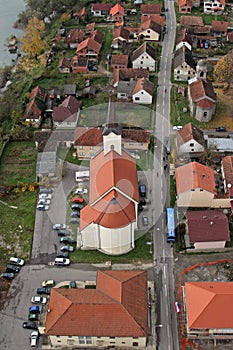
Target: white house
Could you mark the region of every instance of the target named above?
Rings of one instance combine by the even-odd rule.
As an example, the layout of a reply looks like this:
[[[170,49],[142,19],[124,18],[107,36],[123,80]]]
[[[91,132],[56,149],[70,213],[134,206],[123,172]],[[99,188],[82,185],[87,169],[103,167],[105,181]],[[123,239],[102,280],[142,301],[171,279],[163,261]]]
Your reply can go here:
[[[181,155],[182,154],[191,154],[200,153],[204,151],[205,147],[205,141],[203,131],[195,126],[191,123],[188,123],[181,128],[183,129],[178,130],[176,134],[176,138],[177,154]]]
[[[156,63],[156,52],[155,48],[150,45],[146,42],[145,42],[135,50],[132,55],[132,62],[133,68],[138,69],[147,69],[150,71],[155,71]]]
[[[204,13],[222,14],[224,12],[225,4],[225,0],[204,0]]]
[[[138,79],[136,84],[132,92],[132,95],[133,103],[147,104],[151,104],[153,99],[154,88],[154,84],[147,79],[145,78],[140,78],[142,79]]]
[[[54,107],[53,110],[52,115],[54,126],[57,128],[73,128],[77,126],[78,119],[80,111],[80,103],[76,98],[72,96],[68,96],[58,107]]]
[[[160,40],[160,36],[162,32],[162,28],[159,24],[155,22],[151,19],[150,19],[141,23],[138,29],[138,31],[137,36],[138,40],[149,41],[158,41]]]

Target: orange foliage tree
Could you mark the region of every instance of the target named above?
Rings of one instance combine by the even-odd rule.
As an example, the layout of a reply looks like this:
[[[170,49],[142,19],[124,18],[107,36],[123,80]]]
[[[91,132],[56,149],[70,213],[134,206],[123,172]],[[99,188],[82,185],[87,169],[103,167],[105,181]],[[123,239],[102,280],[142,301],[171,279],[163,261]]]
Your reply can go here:
[[[231,51],[221,58],[216,65],[214,71],[214,76],[216,81],[223,82],[227,83],[227,89],[229,89],[230,85],[233,81],[233,50],[231,50]]]
[[[44,41],[42,37],[45,31],[45,23],[35,17],[34,17],[29,20],[27,27],[26,27],[24,36],[21,38],[22,46],[22,50],[31,58],[37,58],[37,57],[46,46],[46,42]]]

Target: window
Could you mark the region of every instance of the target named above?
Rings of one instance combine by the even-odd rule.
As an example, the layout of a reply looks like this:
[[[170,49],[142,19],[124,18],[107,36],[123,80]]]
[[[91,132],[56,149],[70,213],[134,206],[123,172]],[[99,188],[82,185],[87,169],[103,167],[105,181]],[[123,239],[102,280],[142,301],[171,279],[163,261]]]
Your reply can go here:
[[[190,147],[193,147],[194,145],[194,143],[190,143]]]
[[[208,113],[206,112],[204,112],[203,115],[203,117],[207,117]]]
[[[195,189],[191,189],[191,191],[195,191]]]
[[[143,90],[142,92],[141,90],[141,94],[144,94]]]
[[[139,97],[135,97],[135,101],[140,101],[140,98]]]
[[[86,344],[92,344],[92,338],[89,336],[87,336],[86,339]]]
[[[83,149],[84,147],[83,146],[79,146],[79,149]]]
[[[141,61],[140,64],[143,64],[143,61]]]
[[[79,342],[79,344],[85,344],[85,341],[83,336],[79,336],[78,338]]]
[[[133,341],[132,346],[138,346],[138,342],[134,342]]]

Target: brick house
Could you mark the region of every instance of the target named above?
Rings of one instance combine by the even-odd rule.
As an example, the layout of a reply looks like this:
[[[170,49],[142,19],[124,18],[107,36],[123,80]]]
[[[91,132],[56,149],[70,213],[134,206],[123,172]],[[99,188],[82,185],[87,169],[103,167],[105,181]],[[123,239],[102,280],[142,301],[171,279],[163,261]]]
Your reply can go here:
[[[85,57],[89,59],[98,59],[101,47],[101,44],[91,38],[88,38],[79,44],[76,50],[76,55],[77,53],[78,57]]]
[[[192,9],[192,1],[190,0],[178,0],[179,13],[191,13]]]
[[[128,55],[124,54],[112,54],[111,59],[111,65],[112,69],[121,68],[127,68],[128,62]]]

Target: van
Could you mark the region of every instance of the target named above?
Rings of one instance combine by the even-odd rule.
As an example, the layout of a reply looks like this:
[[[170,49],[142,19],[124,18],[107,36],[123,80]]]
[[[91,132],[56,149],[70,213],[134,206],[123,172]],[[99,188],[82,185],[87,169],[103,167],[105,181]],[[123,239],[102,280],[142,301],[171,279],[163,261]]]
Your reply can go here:
[[[58,266],[68,266],[70,263],[70,259],[66,258],[55,258],[54,264]]]

